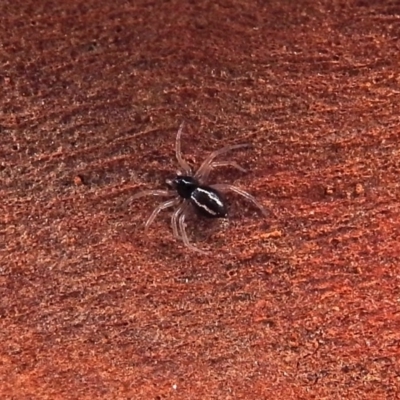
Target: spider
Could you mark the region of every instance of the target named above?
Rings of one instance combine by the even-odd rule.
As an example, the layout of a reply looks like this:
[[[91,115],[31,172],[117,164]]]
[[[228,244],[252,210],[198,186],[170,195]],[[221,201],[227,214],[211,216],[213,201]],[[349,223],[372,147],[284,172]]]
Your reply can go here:
[[[167,179],[166,183],[169,188],[168,190],[144,190],[139,192],[132,196],[131,200],[151,195],[156,196],[175,196],[175,197],[161,203],[155,208],[145,224],[145,232],[150,226],[161,211],[168,208],[176,207],[172,215],[171,222],[174,237],[181,240],[190,250],[205,254],[209,253],[200,249],[190,243],[187,235],[185,219],[190,208],[194,208],[195,211],[202,216],[210,218],[227,218],[227,208],[224,200],[220,192],[229,190],[238,194],[244,197],[255,205],[261,211],[264,216],[268,216],[265,210],[254,197],[245,191],[233,185],[224,183],[207,185],[205,184],[213,167],[230,166],[243,172],[247,171],[234,161],[214,161],[215,158],[232,150],[238,149],[251,146],[248,144],[240,144],[227,146],[213,152],[206,158],[197,171],[193,172],[189,165],[182,156],[181,147],[181,137],[184,125],[184,122],[182,122],[177,133],[176,140],[176,157],[181,170],[177,174],[173,179]]]

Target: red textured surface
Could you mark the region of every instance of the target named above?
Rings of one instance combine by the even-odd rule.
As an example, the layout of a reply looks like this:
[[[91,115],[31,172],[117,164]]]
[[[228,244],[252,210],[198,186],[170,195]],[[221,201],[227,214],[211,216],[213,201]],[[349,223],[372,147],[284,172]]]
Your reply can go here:
[[[388,399],[399,398],[400,376],[400,208],[399,204],[400,48],[400,5],[394,1],[220,1],[81,1],[8,0],[0,3],[0,183],[0,393],[2,399]],[[207,153],[224,145],[251,141],[255,148],[230,155],[251,170],[246,175],[222,168],[213,179],[231,182],[252,192],[271,212],[270,219],[262,219],[254,209],[234,196],[229,196],[232,215],[229,225],[191,222],[189,230],[192,242],[211,251],[210,256],[194,255],[173,239],[167,211],[159,217],[146,237],[142,225],[159,200],[152,198],[125,204],[139,188],[162,188],[166,178],[175,172],[174,137],[181,120],[189,122],[182,144],[190,162],[198,166]]]

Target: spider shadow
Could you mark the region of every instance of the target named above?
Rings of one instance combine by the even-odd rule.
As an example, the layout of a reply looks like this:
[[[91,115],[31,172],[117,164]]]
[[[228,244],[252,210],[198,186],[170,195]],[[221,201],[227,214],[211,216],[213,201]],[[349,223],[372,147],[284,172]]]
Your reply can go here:
[[[217,233],[221,230],[221,226],[223,226],[227,223],[227,219],[217,218],[205,218],[193,209],[189,209],[186,215],[187,216],[186,221],[187,222],[186,229],[190,237],[197,242],[206,242],[210,240]]]

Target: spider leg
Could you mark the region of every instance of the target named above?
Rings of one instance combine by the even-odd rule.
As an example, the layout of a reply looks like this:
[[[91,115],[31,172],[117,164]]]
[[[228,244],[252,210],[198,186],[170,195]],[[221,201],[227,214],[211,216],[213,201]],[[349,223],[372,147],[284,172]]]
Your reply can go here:
[[[266,211],[262,205],[256,200],[254,196],[251,195],[247,192],[233,185],[229,184],[221,183],[223,184],[214,184],[209,186],[213,188],[221,191],[230,190],[244,197],[251,202],[258,208],[259,208],[263,215],[267,217],[268,217],[268,215]]]
[[[154,221],[158,214],[163,210],[170,207],[177,205],[181,200],[181,199],[177,197],[173,199],[171,199],[160,204],[155,208],[145,224],[145,231],[147,231],[149,227]]]
[[[171,223],[174,237],[178,239],[182,239],[182,238],[179,233],[178,221],[178,217],[182,214],[181,213],[186,211],[187,207],[187,204],[184,200],[174,212],[172,215],[171,219]]]
[[[178,227],[180,231],[182,240],[186,247],[193,251],[198,252],[202,254],[208,254],[208,252],[200,249],[191,244],[190,243],[187,234],[186,230],[185,217],[185,213],[183,213],[179,216],[178,221]]]
[[[213,167],[211,165],[213,161],[216,157],[226,153],[232,150],[251,146],[251,144],[246,143],[248,144],[240,144],[227,146],[221,149],[215,151],[210,154],[204,161],[196,172],[195,174],[195,178],[198,179],[202,178],[204,175],[208,175],[210,171]]]
[[[215,161],[208,164],[207,168],[205,168],[201,175],[201,179],[206,180],[212,170],[213,169],[217,167],[228,166],[235,168],[242,172],[247,172],[247,170],[240,166],[237,162],[233,161]]]
[[[175,192],[174,191],[162,190],[142,190],[132,196],[122,203],[124,207],[125,206],[129,204],[134,200],[142,197],[149,196],[171,196],[175,194]]]
[[[191,169],[189,165],[184,159],[182,156],[181,147],[181,139],[182,131],[184,126],[184,122],[182,122],[179,128],[176,139],[176,157],[179,164],[183,171],[185,175],[191,175],[192,173]]]

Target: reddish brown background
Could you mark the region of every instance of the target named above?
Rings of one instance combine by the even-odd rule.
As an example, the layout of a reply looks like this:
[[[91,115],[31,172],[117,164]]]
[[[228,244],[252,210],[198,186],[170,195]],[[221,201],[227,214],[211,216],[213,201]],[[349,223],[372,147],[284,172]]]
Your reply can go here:
[[[399,240],[400,6],[398,1],[216,1],[76,1],[12,0],[0,2],[0,135],[1,224],[0,229],[0,395],[4,399],[399,399],[400,375],[400,251]],[[247,175],[222,168],[214,180],[231,182],[252,192],[271,212],[270,218],[262,219],[254,208],[234,196],[228,196],[232,214],[229,226],[192,221],[189,231],[192,242],[211,251],[210,256],[194,255],[173,239],[167,211],[159,217],[146,238],[142,225],[159,200],[151,198],[129,204],[129,197],[142,187],[161,188],[165,179],[176,171],[173,146],[176,131],[183,118],[188,122],[183,145],[189,161],[197,166],[207,153],[224,145],[251,141],[255,148],[230,155],[249,169]]]

